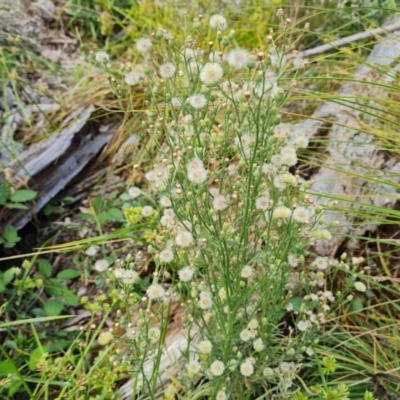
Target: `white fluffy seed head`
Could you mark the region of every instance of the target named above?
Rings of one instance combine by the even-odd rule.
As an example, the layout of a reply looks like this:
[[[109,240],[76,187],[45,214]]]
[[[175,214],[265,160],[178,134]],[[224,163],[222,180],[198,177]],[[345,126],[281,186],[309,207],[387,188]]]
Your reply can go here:
[[[212,300],[210,294],[206,292],[201,292],[199,296],[199,307],[203,310],[207,310],[211,308],[212,304]]]
[[[275,175],[277,172],[277,167],[275,165],[266,163],[264,165],[263,163],[262,170],[263,174],[265,174],[269,176],[271,175]]]
[[[100,52],[96,52],[94,56],[96,61],[97,62],[101,64],[105,64],[109,62],[109,56],[106,52],[102,51],[98,51]]]
[[[174,257],[174,253],[172,249],[168,247],[167,247],[159,253],[159,256],[160,262],[164,263],[168,263],[172,261]]]
[[[311,215],[311,213],[309,209],[305,207],[301,206],[298,206],[293,212],[293,219],[298,222],[303,223],[308,223],[310,219]]]
[[[152,43],[150,39],[148,38],[141,38],[136,41],[136,47],[139,52],[143,54],[147,53],[150,49],[152,47]]]
[[[321,270],[325,270],[328,266],[328,261],[326,257],[318,257],[314,260],[313,264],[317,267],[317,269]]]
[[[171,207],[172,204],[170,199],[166,196],[162,196],[160,199],[160,205],[164,207]]]
[[[201,341],[198,346],[198,351],[203,354],[207,354],[211,353],[212,347],[212,343],[208,340],[203,340],[205,341]]]
[[[271,164],[278,168],[282,166],[282,162],[281,158],[282,158],[280,154],[274,154],[271,158]]]
[[[190,96],[188,100],[190,105],[194,108],[196,109],[200,109],[206,106],[207,102],[207,101],[206,97],[202,94],[195,94],[191,96]]]
[[[220,361],[217,360],[212,363],[210,367],[210,372],[215,376],[220,376],[224,373],[225,367],[224,363]]]
[[[274,370],[271,368],[267,368],[269,367],[265,368],[264,367],[263,374],[266,377],[270,377],[274,375]]]
[[[204,183],[207,179],[207,171],[203,168],[204,169],[200,169],[192,170],[188,171],[188,178],[192,183],[196,184],[200,184]]]
[[[248,51],[240,48],[237,48],[230,51],[227,56],[227,60],[228,64],[236,70],[238,70],[242,69],[246,67],[249,61],[249,56],[250,56]]]
[[[294,254],[289,254],[288,257],[288,262],[290,266],[294,268],[298,266],[299,262],[298,258],[293,255]]]
[[[241,271],[241,277],[246,278],[246,279],[252,277],[253,273],[253,270],[251,266],[245,266]]]
[[[257,198],[255,202],[256,208],[256,209],[264,211],[268,209],[270,205],[270,201],[269,196],[261,196]]]
[[[250,340],[252,337],[251,331],[247,329],[243,329],[245,330],[241,331],[240,335],[240,339],[245,342]]]
[[[152,299],[162,299],[165,292],[164,288],[159,284],[154,284],[150,286],[149,287],[146,292],[149,298]]]
[[[122,274],[121,278],[123,283],[127,285],[131,285],[135,283],[135,282],[139,280],[139,276],[137,272],[133,270],[122,270]]]
[[[129,188],[128,193],[131,198],[134,199],[140,196],[142,192],[139,188],[134,186],[134,187]]]
[[[169,176],[169,171],[168,167],[158,167],[146,173],[145,176],[148,181],[151,181],[157,184],[158,183],[164,182],[168,180]]]
[[[173,97],[171,100],[171,105],[174,107],[181,107],[182,105],[182,101],[181,99],[177,97]]]
[[[281,163],[284,165],[290,166],[294,166],[297,162],[297,157],[295,148],[294,148],[290,146],[286,146],[281,149],[280,153],[281,157]]]
[[[159,69],[159,73],[162,78],[171,78],[175,75],[176,69],[176,67],[171,63],[170,62],[160,65]]]
[[[245,377],[247,377],[251,376],[254,372],[254,367],[252,363],[248,361],[245,361],[247,362],[241,364],[240,369],[241,374]]]
[[[292,212],[291,211],[288,207],[283,206],[279,206],[274,209],[272,217],[274,218],[272,219],[287,219],[291,216]]]
[[[181,232],[179,233],[178,233],[175,239],[177,245],[181,247],[187,247],[191,245],[194,239],[193,238],[192,234],[189,232]]]
[[[255,328],[256,330],[259,325],[257,319],[254,318],[250,320],[248,324],[248,328],[252,329],[254,330]]]
[[[217,63],[208,63],[201,69],[199,77],[202,82],[207,86],[216,84],[223,76],[223,70],[221,66]]]
[[[227,21],[225,17],[219,14],[214,14],[216,15],[211,16],[210,20],[210,24],[211,28],[217,31],[223,31],[227,29],[228,27]]]
[[[309,139],[304,135],[299,135],[294,139],[293,143],[296,148],[307,148],[309,143]]]
[[[187,171],[199,170],[204,169],[204,163],[198,158],[196,157],[194,158],[188,162],[187,167]]]
[[[100,260],[97,260],[94,266],[95,270],[99,272],[102,272],[108,269],[109,265],[108,261],[104,259]]]
[[[187,369],[189,373],[196,374],[200,371],[201,367],[200,363],[199,362],[195,360],[191,360],[187,365],[186,363],[186,369]]]
[[[152,215],[154,211],[153,207],[149,206],[144,206],[142,209],[142,216],[144,217],[148,217]]]
[[[227,395],[225,391],[221,390],[220,389],[217,393],[216,398],[216,400],[225,400],[227,399]]]
[[[184,50],[183,59],[190,62],[191,61],[196,61],[203,53],[204,52],[200,50],[196,50],[188,47]]]
[[[298,330],[302,331],[303,332],[307,330],[311,325],[310,321],[306,320],[302,320],[298,322],[297,326]]]
[[[114,275],[117,279],[121,279],[123,276],[125,270],[122,268],[114,268],[116,269],[112,269],[114,270],[112,271]]]
[[[256,339],[253,343],[253,346],[254,350],[258,352],[262,351],[265,347],[265,346],[261,338]]]
[[[273,181],[274,186],[278,189],[280,190],[284,190],[287,186],[287,185],[284,181],[284,176],[281,174],[277,174],[279,175],[276,175]]]
[[[218,196],[215,196],[212,203],[213,205],[214,210],[218,211],[222,211],[226,209],[228,206],[228,202],[226,197],[221,195],[216,195]]]
[[[132,70],[125,75],[124,79],[125,83],[129,86],[134,86],[138,84],[143,75],[139,71],[135,70]]]
[[[193,267],[187,266],[179,270],[178,275],[180,280],[184,282],[189,282],[193,277],[195,271]]]
[[[209,55],[209,59],[211,63],[222,63],[223,61],[223,53],[218,51],[211,51]]]

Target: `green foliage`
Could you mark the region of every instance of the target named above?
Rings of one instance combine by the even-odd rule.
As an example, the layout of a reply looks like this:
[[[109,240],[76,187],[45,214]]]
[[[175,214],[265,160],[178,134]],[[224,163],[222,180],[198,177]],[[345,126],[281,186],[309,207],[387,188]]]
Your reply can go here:
[[[70,280],[75,279],[81,276],[81,272],[73,269],[65,269],[57,274],[57,279],[62,280]]]
[[[6,248],[11,248],[15,246],[21,239],[18,235],[17,230],[11,225],[6,225],[5,229],[4,230],[4,234],[3,238],[0,238],[0,244],[1,244]]]
[[[329,374],[335,372],[336,368],[336,360],[334,357],[330,356],[328,357],[324,357],[322,360],[322,369],[325,374]]]
[[[0,190],[0,206],[3,206],[9,209],[15,209],[28,210],[28,206],[22,203],[29,202],[36,198],[38,192],[32,190],[22,189],[17,190],[12,192],[10,183],[2,179]],[[2,245],[6,248],[11,248],[15,246],[21,239],[18,234],[15,228],[11,225],[6,225],[3,233],[1,238],[0,236],[0,245]]]
[[[44,306],[44,310],[47,316],[56,316],[60,315],[61,311],[63,310],[64,306],[62,302],[58,300],[50,300],[46,302]]]
[[[32,190],[21,189],[16,191],[10,196],[10,200],[13,202],[18,202],[16,203],[25,202],[32,200],[37,196],[37,192]]]
[[[44,259],[40,259],[38,265],[38,269],[40,273],[43,277],[47,279],[51,277],[52,273],[52,267],[50,263],[46,260]]]

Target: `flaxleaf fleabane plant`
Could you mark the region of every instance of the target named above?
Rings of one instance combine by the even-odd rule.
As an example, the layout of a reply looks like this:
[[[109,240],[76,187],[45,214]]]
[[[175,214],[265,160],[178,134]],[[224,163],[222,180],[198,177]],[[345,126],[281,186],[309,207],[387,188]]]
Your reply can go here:
[[[335,299],[332,292],[324,290],[325,274],[334,262],[322,256],[308,262],[308,248],[317,240],[328,240],[332,237],[323,221],[323,208],[306,192],[311,185],[296,174],[297,152],[308,145],[308,139],[300,132],[294,134],[280,127],[280,111],[296,83],[293,77],[308,62],[299,59],[286,39],[291,24],[278,9],[280,25],[278,40],[272,30],[265,43],[265,49],[244,49],[238,46],[224,16],[214,14],[208,23],[215,36],[207,43],[202,42],[202,31],[210,29],[200,16],[192,25],[186,20],[183,43],[175,39],[163,30],[136,42],[142,62],[126,70],[120,84],[107,65],[106,72],[126,113],[134,113],[131,100],[137,87],[149,96],[145,103],[147,118],[138,134],[144,143],[149,137],[159,148],[154,164],[144,171],[148,186],[147,197],[153,199],[153,206],[125,209],[127,223],[134,224],[144,218],[157,218],[158,222],[148,250],[153,256],[156,270],[143,298],[129,295],[140,279],[133,258],[110,269],[110,282],[121,286],[120,298],[125,307],[118,322],[127,332],[121,339],[131,350],[135,393],[142,392],[155,399],[161,358],[171,304],[179,300],[183,310],[182,327],[187,333],[188,343],[182,352],[187,360],[177,377],[188,391],[204,386],[212,399],[244,399],[267,393],[285,398],[299,390],[295,382],[300,371],[313,357],[313,345]],[[94,57],[102,68],[110,62],[106,54],[98,53]],[[143,189],[131,188],[130,195],[134,198],[144,195]],[[139,319],[129,316],[137,306]]]

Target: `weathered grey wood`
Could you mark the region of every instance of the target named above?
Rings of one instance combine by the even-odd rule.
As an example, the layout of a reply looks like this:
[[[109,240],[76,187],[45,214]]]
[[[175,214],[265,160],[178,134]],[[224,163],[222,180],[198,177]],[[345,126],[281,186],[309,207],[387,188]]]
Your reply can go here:
[[[80,132],[87,122],[94,110],[94,106],[90,106],[85,108],[80,108],[73,112],[64,123],[65,128],[52,135],[46,140],[42,141],[36,145],[31,147],[19,156],[18,159],[13,161],[6,166],[9,181],[17,188],[21,182],[25,182],[56,161],[60,157],[64,155],[66,151],[70,146],[76,134]]]
[[[93,135],[88,122],[94,107],[87,107],[77,119],[66,128],[34,147],[29,149],[20,156],[19,162],[13,162],[12,167],[16,173],[8,179],[17,187],[23,183],[39,193],[38,197],[31,203],[29,210],[7,210],[2,213],[1,224],[3,228],[10,223],[18,230],[22,228],[53,198],[75,177],[77,176],[90,161],[108,142],[116,130],[115,126],[110,127],[108,131]]]
[[[39,195],[32,205],[31,209],[27,211],[23,210],[11,210],[3,215],[2,222],[3,226],[10,224],[14,226],[14,228],[18,230],[22,228],[53,198],[74,178],[107,143],[113,134],[110,133],[97,135],[94,139],[87,136],[80,142],[71,145],[67,150],[65,155],[60,157],[58,161],[39,172],[33,179],[34,185],[31,187],[39,192]]]
[[[392,207],[400,197],[395,188],[390,183],[400,183],[400,161],[394,158],[389,158],[385,152],[380,150],[373,134],[368,133],[378,124],[373,118],[367,119],[367,114],[363,111],[368,109],[368,104],[359,106],[350,103],[354,101],[367,103],[377,98],[386,99],[390,89],[388,85],[399,66],[398,61],[400,54],[400,31],[396,31],[381,42],[375,45],[364,65],[355,72],[354,81],[343,86],[334,98],[340,103],[327,101],[314,112],[311,117],[293,125],[284,125],[279,129],[286,129],[294,135],[301,132],[310,138],[323,134],[328,155],[322,162],[322,167],[310,178],[315,181],[312,190],[316,195],[321,194],[320,203],[328,203],[330,199],[322,196],[335,196],[349,200],[338,203],[344,208],[361,209],[353,202],[359,202],[369,205]],[[316,252],[322,255],[333,255],[344,240],[344,235],[348,234],[361,235],[376,228],[377,222],[370,221],[366,223],[358,222],[358,227],[354,226],[355,218],[353,214],[338,213],[328,213],[325,218],[327,224],[334,221],[339,221],[339,227],[331,230],[339,234],[329,241],[318,241],[315,245]],[[373,175],[390,184],[386,185],[366,178]],[[368,83],[377,82],[381,85],[373,85]]]
[[[171,377],[177,377],[179,373],[184,367],[185,358],[181,355],[183,351],[187,350],[188,346],[188,340],[187,336],[188,332],[181,325],[176,325],[167,332],[166,341],[161,359],[159,371],[160,370],[157,387],[157,399],[162,399],[161,389],[166,388],[171,381]],[[120,400],[131,400],[133,391],[134,379],[131,379],[120,388]],[[145,375],[149,378],[151,377],[153,370],[153,360],[147,360],[143,367]],[[191,339],[190,345],[193,350],[199,341],[199,336],[192,333],[193,339]],[[143,381],[143,376],[139,375],[138,380],[141,385]]]
[[[320,46],[300,52],[298,55],[299,58],[309,57],[321,54],[330,51],[334,50],[340,47],[355,43],[362,40],[379,36],[387,35],[391,32],[396,31],[400,29],[400,21],[395,22],[395,23],[383,26],[382,28],[377,28],[369,30],[348,36]]]

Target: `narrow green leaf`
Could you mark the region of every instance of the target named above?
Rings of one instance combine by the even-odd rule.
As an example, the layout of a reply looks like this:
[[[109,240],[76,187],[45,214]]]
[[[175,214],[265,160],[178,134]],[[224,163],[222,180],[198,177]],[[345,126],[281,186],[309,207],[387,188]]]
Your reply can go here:
[[[26,206],[22,204],[18,203],[9,203],[5,206],[10,209],[16,209],[27,210],[30,209]]]
[[[364,305],[363,304],[359,299],[356,298],[352,301],[351,306],[352,311],[357,312],[359,312],[363,310],[364,309]]]
[[[67,269],[62,271],[57,274],[57,279],[70,280],[75,279],[81,276],[81,272],[73,269]]]
[[[5,204],[6,206],[9,196],[9,194],[7,188],[4,186],[0,186],[0,205],[4,206]]]
[[[71,196],[67,196],[63,198],[62,201],[65,202],[74,202],[75,200],[75,198]]]
[[[50,263],[46,260],[43,260],[43,259],[39,261],[38,271],[46,278],[50,278],[52,274],[52,267]]]
[[[0,328],[5,328],[10,326],[14,326],[28,324],[32,323],[47,322],[59,319],[63,319],[72,317],[75,315],[63,315],[61,316],[44,317],[38,318],[32,318],[21,320],[13,321],[2,323],[0,323]]]
[[[2,277],[2,281],[4,284],[5,285],[9,284],[13,279],[15,276],[14,268],[9,268],[11,269],[6,270],[3,275]]]
[[[22,190],[18,190],[10,197],[13,202],[24,202],[29,201],[35,198],[36,197],[38,192],[32,190],[24,189],[20,189]]]
[[[4,236],[7,241],[11,243],[13,243],[17,242],[21,239],[18,235],[17,230],[10,224],[6,226],[4,230]]]

